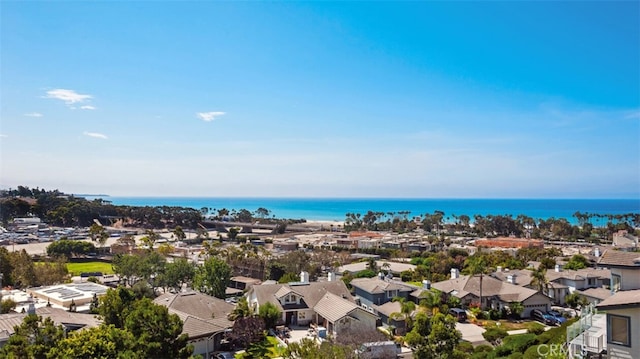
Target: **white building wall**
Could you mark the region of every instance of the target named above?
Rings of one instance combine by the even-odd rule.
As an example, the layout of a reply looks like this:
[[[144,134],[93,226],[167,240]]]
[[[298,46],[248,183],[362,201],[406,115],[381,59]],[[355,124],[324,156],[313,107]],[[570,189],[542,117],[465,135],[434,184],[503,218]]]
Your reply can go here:
[[[521,317],[530,317],[531,310],[538,309],[544,311],[550,310],[550,298],[542,294],[538,293],[528,298],[528,299],[523,302],[524,310]]]
[[[608,357],[618,359],[633,359],[640,358],[640,308],[634,308],[608,310],[606,313],[616,315],[631,317],[631,331],[630,335],[631,343],[631,347],[608,343]]]
[[[621,276],[621,286],[620,290],[627,290],[640,289],[640,269],[628,269],[612,268],[611,271],[612,275],[616,274]]]

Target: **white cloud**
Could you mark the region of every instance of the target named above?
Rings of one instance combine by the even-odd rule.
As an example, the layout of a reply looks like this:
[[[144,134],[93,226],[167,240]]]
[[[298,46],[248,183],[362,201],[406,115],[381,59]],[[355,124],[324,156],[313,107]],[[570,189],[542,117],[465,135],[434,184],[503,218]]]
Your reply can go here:
[[[92,96],[87,94],[79,94],[73,90],[63,89],[55,89],[53,90],[47,91],[47,96],[44,98],[49,98],[58,99],[64,101],[68,105],[76,103],[81,103],[87,100],[92,98]]]
[[[1,134],[0,133],[0,138],[7,138],[8,136],[9,135]]]
[[[90,132],[84,132],[83,134],[90,137],[103,139],[107,139],[109,138],[105,135],[100,133]]]
[[[201,112],[196,114],[197,117],[202,120],[208,122],[215,120],[217,116],[218,117],[226,114],[225,112],[215,111],[211,112]]]
[[[25,113],[24,116],[29,117],[43,117],[43,114],[37,112],[33,112],[31,113]]]
[[[637,111],[632,111],[628,112],[625,116],[625,119],[640,119],[640,110],[635,110]]]
[[[84,105],[86,106],[81,106],[80,109],[85,110],[95,110],[96,108],[96,107],[89,105]]]

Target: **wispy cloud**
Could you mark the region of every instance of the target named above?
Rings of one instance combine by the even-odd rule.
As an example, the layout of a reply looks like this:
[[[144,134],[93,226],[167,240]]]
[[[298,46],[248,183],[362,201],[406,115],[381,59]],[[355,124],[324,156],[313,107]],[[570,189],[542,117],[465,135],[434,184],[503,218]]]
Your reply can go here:
[[[86,106],[81,106],[80,109],[83,110],[95,110],[96,108],[96,107],[89,105],[84,105]]]
[[[636,110],[634,111],[630,111],[623,117],[626,119],[640,119],[640,110]]]
[[[208,122],[214,121],[217,117],[227,114],[225,112],[215,111],[211,112],[201,112],[196,114],[197,117],[202,120]]]
[[[0,133],[0,138],[7,138],[8,136],[9,135],[1,134]]]
[[[105,135],[100,133],[90,132],[84,132],[83,134],[86,136],[96,138],[103,139],[107,139],[109,138]]]
[[[47,91],[45,98],[49,98],[56,99],[64,101],[68,105],[77,103],[81,103],[92,98],[92,96],[87,94],[80,94],[73,90],[63,89],[56,89]]]
[[[37,112],[33,112],[31,113],[25,113],[24,116],[29,117],[43,117],[43,114]]]

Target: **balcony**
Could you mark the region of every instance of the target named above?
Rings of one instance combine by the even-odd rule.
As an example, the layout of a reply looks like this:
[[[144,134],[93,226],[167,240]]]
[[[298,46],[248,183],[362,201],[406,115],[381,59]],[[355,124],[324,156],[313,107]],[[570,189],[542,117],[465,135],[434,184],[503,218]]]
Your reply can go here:
[[[591,308],[584,311],[587,312],[581,316],[579,321],[571,325],[567,329],[567,344],[570,358],[581,356],[585,353],[602,353],[606,348],[606,314],[595,314]]]

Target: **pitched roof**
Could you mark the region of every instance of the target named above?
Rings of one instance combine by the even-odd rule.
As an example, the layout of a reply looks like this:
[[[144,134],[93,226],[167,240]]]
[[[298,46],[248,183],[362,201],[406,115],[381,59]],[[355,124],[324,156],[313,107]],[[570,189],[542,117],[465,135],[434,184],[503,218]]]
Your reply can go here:
[[[608,298],[612,296],[611,290],[603,288],[588,288],[590,289],[576,291],[576,292],[585,296],[601,300]]]
[[[95,315],[82,313],[70,312],[63,309],[50,307],[43,307],[41,308],[36,308],[36,314],[45,318],[47,317],[51,318],[54,323],[58,325],[80,327],[95,327],[99,326],[101,322]],[[14,327],[19,326],[27,315],[27,313],[8,313],[0,315],[0,338],[4,338],[10,336],[15,332]]]
[[[189,292],[173,293],[164,294],[154,299],[154,302],[167,307],[170,313],[178,315],[183,322],[183,333],[187,334],[192,338],[212,334],[224,330],[233,326],[233,322],[228,320],[227,316],[234,310],[235,306],[217,298],[194,291]]]
[[[491,274],[491,276],[500,280],[507,283],[509,275],[515,275],[515,285],[521,286],[525,286],[531,284],[532,274],[532,270],[522,269],[524,270],[503,270],[499,272],[497,271]]]
[[[388,281],[382,280],[376,277],[372,278],[356,278],[351,281],[351,285],[355,287],[363,290],[369,293],[375,294],[379,294],[394,290],[411,292],[415,290],[414,288],[396,283],[398,282]]]
[[[554,270],[547,270],[546,274],[546,278],[550,281],[554,281],[562,278],[572,280],[583,280],[589,278],[599,278],[606,279],[610,278],[611,273],[610,270],[601,268],[584,268],[577,270],[562,270],[558,272]]]
[[[603,310],[620,308],[629,307],[640,307],[640,289],[635,289],[637,290],[619,291],[617,292],[610,297],[606,299],[599,303],[596,307]]]
[[[401,311],[401,303],[397,301],[392,301],[379,305],[373,305],[374,309],[381,313],[387,317],[394,313],[400,313]]]
[[[505,302],[519,301],[521,302],[538,293],[536,290],[511,284],[489,276],[482,276],[482,293],[483,297],[495,296]],[[461,298],[470,293],[477,297],[480,296],[480,276],[467,276],[465,275],[458,278],[432,284],[432,287],[447,293],[456,292],[455,296]]]
[[[358,305],[350,301],[331,293],[326,293],[316,304],[313,308],[315,312],[330,322],[335,322],[342,318],[349,315],[352,312],[359,309]]]
[[[610,266],[614,267],[618,266],[640,268],[640,253],[634,252],[627,252],[619,251],[611,249],[606,249],[602,254],[598,262],[599,266]]]
[[[284,287],[293,290],[301,296],[308,307],[311,308],[327,293],[331,293],[350,301],[355,302],[343,281],[314,282],[292,285],[291,283],[287,284],[264,284],[252,286],[248,293],[253,293],[257,299],[259,305],[270,302],[277,306],[279,310],[283,309],[275,294]]]

